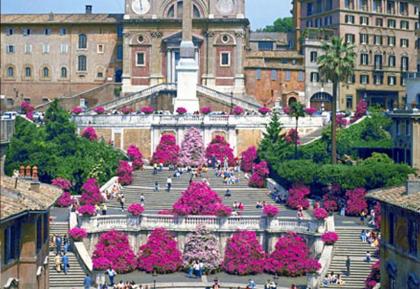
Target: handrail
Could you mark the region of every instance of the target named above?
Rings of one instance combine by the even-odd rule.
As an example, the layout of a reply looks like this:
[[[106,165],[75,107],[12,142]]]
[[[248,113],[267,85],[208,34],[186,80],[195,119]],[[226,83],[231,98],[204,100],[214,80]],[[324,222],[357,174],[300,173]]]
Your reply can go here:
[[[231,95],[221,92],[209,87],[201,85],[197,85],[197,91],[206,94],[210,94],[212,93],[213,95],[220,96],[222,96],[218,98],[220,99],[224,97],[225,98],[235,100],[235,101],[240,103],[244,103],[249,106],[254,108],[258,108],[262,106],[257,103],[258,102],[252,102],[245,99],[239,98],[235,96]]]

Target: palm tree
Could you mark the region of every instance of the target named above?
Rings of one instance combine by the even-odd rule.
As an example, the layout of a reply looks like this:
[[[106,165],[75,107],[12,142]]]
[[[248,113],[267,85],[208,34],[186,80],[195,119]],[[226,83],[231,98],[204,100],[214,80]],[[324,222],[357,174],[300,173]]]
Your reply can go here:
[[[341,81],[346,81],[351,77],[353,77],[354,71],[355,58],[354,45],[348,43],[337,37],[333,37],[331,42],[324,42],[322,45],[323,55],[318,58],[319,70],[322,81],[331,81],[333,85],[332,112],[331,139],[331,148],[332,164],[336,164],[337,159],[336,150],[336,122],[337,100],[339,85]]]
[[[296,122],[295,123],[295,148],[295,159],[297,159],[297,155],[298,135],[298,121],[300,117],[304,117],[305,115],[304,108],[302,104],[300,102],[296,101],[294,102],[292,102],[289,107],[290,111],[289,112],[289,116],[294,117]]]

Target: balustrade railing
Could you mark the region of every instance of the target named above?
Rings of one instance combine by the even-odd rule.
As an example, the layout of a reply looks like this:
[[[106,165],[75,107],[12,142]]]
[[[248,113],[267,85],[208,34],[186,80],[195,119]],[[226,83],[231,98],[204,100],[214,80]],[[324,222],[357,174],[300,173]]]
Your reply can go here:
[[[325,223],[315,220],[298,220],[295,218],[268,218],[264,216],[234,216],[225,218],[213,216],[187,216],[183,217],[179,216],[165,215],[145,214],[137,217],[126,215],[113,215],[97,216],[89,218],[83,217],[79,220],[81,226],[91,232],[102,232],[110,229],[125,230],[151,230],[157,227],[162,227],[171,230],[195,230],[197,226],[204,225],[211,230],[235,230],[239,229],[246,230],[265,231],[280,232],[293,231],[301,233],[308,233],[313,234],[325,231]]]

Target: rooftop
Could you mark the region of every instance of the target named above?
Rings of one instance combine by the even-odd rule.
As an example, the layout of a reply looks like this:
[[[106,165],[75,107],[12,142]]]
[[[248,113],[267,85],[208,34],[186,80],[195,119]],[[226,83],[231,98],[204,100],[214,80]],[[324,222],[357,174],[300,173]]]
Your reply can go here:
[[[251,32],[250,35],[250,41],[269,41],[282,42],[287,43],[288,41],[288,35],[287,33],[277,32]]]
[[[58,197],[62,194],[62,190],[54,186],[41,183],[39,186],[39,190],[35,190],[31,187],[32,181],[19,178],[15,189],[15,180],[17,179],[2,175],[0,185],[0,222],[26,212],[33,211],[44,211],[54,204]]]
[[[73,24],[109,24],[121,22],[123,18],[123,14],[82,14],[61,14],[49,13],[47,14],[1,14],[1,24],[44,24],[48,23],[55,24],[60,24],[64,23]]]
[[[406,209],[413,211],[420,214],[420,191],[414,193],[406,194],[406,186],[399,186],[401,187],[385,188],[370,191],[367,195],[368,198],[372,199]]]

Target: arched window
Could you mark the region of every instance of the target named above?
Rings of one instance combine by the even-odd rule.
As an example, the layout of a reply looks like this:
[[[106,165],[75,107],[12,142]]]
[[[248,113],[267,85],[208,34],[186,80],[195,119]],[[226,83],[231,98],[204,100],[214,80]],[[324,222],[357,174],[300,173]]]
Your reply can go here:
[[[79,55],[78,58],[78,71],[86,71],[87,69],[87,59],[85,55]]]
[[[10,77],[14,77],[14,68],[10,66],[10,67],[7,68],[7,76]]]
[[[87,47],[87,36],[85,34],[81,34],[79,35],[78,48],[81,49],[86,49]]]
[[[32,71],[31,67],[27,66],[26,68],[25,66],[25,76],[26,78],[30,78],[32,75]]]
[[[48,67],[44,67],[42,71],[44,79],[45,78],[49,78],[49,68]]]
[[[61,70],[61,78],[67,78],[67,68],[66,67],[62,67]]]
[[[166,16],[170,18],[182,18],[183,6],[183,1],[177,1],[176,3],[172,4],[168,10]],[[201,14],[199,8],[195,5],[193,3],[193,9],[192,13],[193,18],[201,18]]]

